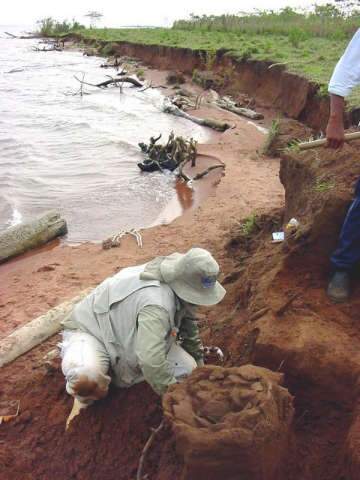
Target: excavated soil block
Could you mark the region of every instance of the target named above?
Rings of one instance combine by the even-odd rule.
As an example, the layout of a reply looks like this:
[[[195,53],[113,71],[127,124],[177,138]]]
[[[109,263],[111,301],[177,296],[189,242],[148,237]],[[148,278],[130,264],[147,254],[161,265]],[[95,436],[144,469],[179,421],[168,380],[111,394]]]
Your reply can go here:
[[[286,389],[281,386],[283,375],[266,369],[249,365],[231,368],[211,366],[196,370],[184,383],[173,386],[164,397],[163,402],[164,412],[172,427],[176,440],[177,452],[184,458],[183,480],[216,480],[220,478],[250,480],[281,480],[283,461],[288,449],[293,413],[293,398]]]

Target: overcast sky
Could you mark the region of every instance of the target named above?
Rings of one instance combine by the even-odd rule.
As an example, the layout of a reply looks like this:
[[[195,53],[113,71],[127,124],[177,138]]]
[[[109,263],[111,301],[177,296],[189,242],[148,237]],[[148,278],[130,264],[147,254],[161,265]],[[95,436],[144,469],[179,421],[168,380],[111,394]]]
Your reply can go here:
[[[105,26],[132,25],[169,25],[175,19],[187,17],[190,13],[205,14],[236,13],[254,8],[263,9],[275,9],[287,6],[300,7],[308,7],[316,2],[312,0],[254,0],[250,3],[236,0],[130,0],[123,1],[119,0],[62,0],[58,1],[44,0],[12,0],[3,3],[0,19],[2,25],[18,24],[25,25],[32,25],[39,19],[50,16],[59,20],[75,18],[82,22],[86,22],[85,14],[91,10],[100,11],[104,16],[101,24]],[[319,0],[315,3],[326,3],[326,1]]]

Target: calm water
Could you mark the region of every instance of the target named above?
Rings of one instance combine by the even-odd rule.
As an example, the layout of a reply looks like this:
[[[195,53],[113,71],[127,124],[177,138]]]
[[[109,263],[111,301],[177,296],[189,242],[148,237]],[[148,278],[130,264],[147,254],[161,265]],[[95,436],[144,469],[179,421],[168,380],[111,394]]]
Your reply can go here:
[[[90,83],[103,80],[106,73],[98,67],[104,59],[84,57],[80,52],[55,52],[41,53],[32,51],[32,46],[37,44],[36,40],[13,40],[0,37],[0,230],[53,208],[60,210],[67,220],[69,229],[68,241],[101,240],[122,229],[144,227],[155,223],[169,202],[180,213],[173,174],[141,174],[136,164],[142,159],[137,143],[161,132],[165,138],[171,132],[205,141],[208,134],[203,128],[161,112],[162,96],[160,91],[150,89],[143,92],[126,86],[121,96],[118,89],[104,91],[90,87],[85,90],[91,94],[83,97],[68,95],[80,86],[73,76],[85,74]],[[10,31],[9,27],[0,27],[0,32]]]

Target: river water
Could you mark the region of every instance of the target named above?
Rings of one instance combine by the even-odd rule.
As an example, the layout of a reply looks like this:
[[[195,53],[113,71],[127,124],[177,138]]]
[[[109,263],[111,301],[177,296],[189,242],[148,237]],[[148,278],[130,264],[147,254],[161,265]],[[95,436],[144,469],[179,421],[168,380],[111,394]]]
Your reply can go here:
[[[160,90],[152,89],[141,92],[130,86],[125,86],[120,96],[119,89],[100,90],[89,87],[85,89],[89,94],[82,97],[70,95],[80,87],[73,75],[81,76],[85,72],[87,82],[94,83],[104,79],[105,72],[99,67],[104,59],[84,56],[79,52],[34,52],[31,47],[37,44],[37,40],[0,39],[0,231],[51,209],[58,209],[67,221],[69,230],[68,241],[75,242],[101,240],[123,229],[146,227],[160,221],[161,213],[169,204],[174,206],[174,216],[182,212],[173,174],[141,173],[136,164],[144,158],[136,144],[162,132],[164,139],[173,130],[177,135],[190,136],[205,142],[209,136],[206,130],[185,120],[161,112],[163,98]],[[15,33],[16,29],[0,27],[0,35],[4,30]]]

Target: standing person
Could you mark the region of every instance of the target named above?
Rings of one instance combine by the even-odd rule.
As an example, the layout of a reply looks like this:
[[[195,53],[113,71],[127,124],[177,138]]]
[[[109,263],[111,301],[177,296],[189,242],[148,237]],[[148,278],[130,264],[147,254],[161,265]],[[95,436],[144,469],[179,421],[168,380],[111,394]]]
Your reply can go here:
[[[327,143],[330,148],[341,148],[344,142],[344,111],[345,99],[354,87],[360,84],[360,28],[355,34],[335,68],[329,84],[330,102],[330,114],[326,131]],[[333,272],[327,290],[328,295],[334,302],[342,302],[348,300],[350,293],[350,285],[351,275],[356,265],[360,260],[360,178],[356,184],[354,200],[350,207],[341,230],[338,246],[331,257]]]
[[[75,398],[74,407],[68,422],[83,408],[95,401],[106,396],[111,380],[117,387],[128,387],[145,380],[160,395],[164,393],[169,385],[188,375],[198,366],[203,366],[203,349],[194,313],[196,305],[212,306],[220,302],[226,293],[218,281],[219,266],[209,252],[200,248],[192,248],[185,254],[175,253],[165,257],[158,257],[147,264],[123,269],[117,274],[107,279],[75,307],[72,313],[63,323],[65,327],[62,346],[62,369],[66,379],[66,391]]]

